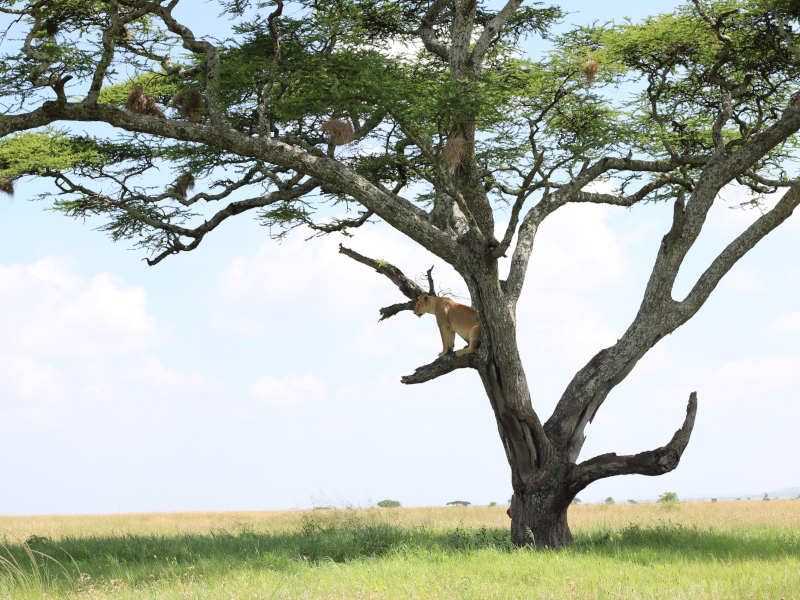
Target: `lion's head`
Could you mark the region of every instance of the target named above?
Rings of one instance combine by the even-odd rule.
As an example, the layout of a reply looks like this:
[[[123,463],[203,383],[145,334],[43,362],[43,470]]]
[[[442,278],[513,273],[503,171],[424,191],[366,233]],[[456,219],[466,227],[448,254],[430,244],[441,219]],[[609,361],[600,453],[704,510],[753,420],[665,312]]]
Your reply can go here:
[[[426,294],[422,294],[418,299],[414,309],[414,314],[420,317],[428,311],[429,302],[435,297]]]

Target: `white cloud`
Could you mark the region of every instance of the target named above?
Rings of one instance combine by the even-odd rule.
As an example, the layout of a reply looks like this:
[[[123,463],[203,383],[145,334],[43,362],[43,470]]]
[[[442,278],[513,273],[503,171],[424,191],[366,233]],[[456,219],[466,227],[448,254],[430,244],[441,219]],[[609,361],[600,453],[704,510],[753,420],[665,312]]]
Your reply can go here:
[[[0,352],[0,371],[6,379],[12,393],[23,400],[39,399],[50,401],[56,401],[62,399],[64,383],[58,370],[50,364],[44,364],[26,356],[15,356],[9,353],[4,355]]]
[[[722,189],[709,214],[710,220],[720,226],[737,232],[742,231],[762,215],[773,208],[786,192],[784,189],[757,199],[758,205],[749,204],[754,197],[753,192],[746,187],[736,184],[729,184]],[[800,221],[796,214],[787,220],[788,226],[796,226]]]
[[[764,282],[762,277],[753,271],[736,268],[726,275],[722,281],[722,286],[729,289],[742,292],[760,292],[764,290]]]
[[[529,284],[541,289],[555,288],[562,290],[583,291],[614,284],[630,275],[631,268],[620,238],[606,222],[615,210],[607,206],[567,205],[546,219],[537,234],[528,275]]]
[[[325,395],[326,391],[325,386],[322,381],[312,375],[277,377],[266,375],[260,378],[250,386],[250,391],[253,397],[267,404],[276,405],[285,405],[298,404],[310,400],[315,400]]]
[[[133,370],[134,375],[154,385],[159,388],[193,388],[202,387],[206,388],[211,384],[203,373],[197,371],[183,372],[165,366],[162,361],[153,355],[147,355],[142,357],[141,361]]]
[[[764,395],[797,386],[800,381],[800,375],[797,368],[800,363],[800,355],[773,354],[729,361],[711,373],[710,380],[712,384],[709,388],[714,390],[714,396],[724,402],[743,400],[749,403]]]
[[[772,328],[778,331],[785,332],[800,332],[800,312],[789,312],[778,316],[771,325]]]
[[[148,394],[148,386],[183,385],[192,377],[172,372],[151,355],[137,361],[138,354],[155,346],[158,339],[158,324],[147,308],[147,294],[143,288],[130,285],[114,275],[103,273],[88,277],[78,275],[67,260],[44,258],[28,264],[0,265],[0,388],[3,392],[5,431],[75,426],[73,419],[90,405],[121,406],[138,394]]]
[[[152,345],[157,335],[155,321],[147,312],[145,290],[139,287],[129,286],[108,273],[99,274],[88,280],[77,277],[64,262],[48,258],[26,265],[0,265],[0,330],[9,346],[8,350],[17,356],[21,353],[40,356],[82,357],[101,356],[106,357],[128,353]]]

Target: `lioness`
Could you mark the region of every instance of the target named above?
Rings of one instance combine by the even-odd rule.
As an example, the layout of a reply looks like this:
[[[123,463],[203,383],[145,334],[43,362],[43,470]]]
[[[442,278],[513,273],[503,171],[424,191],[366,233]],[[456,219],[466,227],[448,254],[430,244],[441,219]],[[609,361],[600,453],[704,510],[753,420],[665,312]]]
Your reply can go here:
[[[426,294],[419,297],[413,312],[420,317],[426,313],[435,314],[443,345],[443,350],[438,356],[442,356],[453,350],[456,333],[468,342],[468,346],[455,352],[456,357],[474,352],[480,341],[480,327],[475,309],[455,302],[449,299]]]

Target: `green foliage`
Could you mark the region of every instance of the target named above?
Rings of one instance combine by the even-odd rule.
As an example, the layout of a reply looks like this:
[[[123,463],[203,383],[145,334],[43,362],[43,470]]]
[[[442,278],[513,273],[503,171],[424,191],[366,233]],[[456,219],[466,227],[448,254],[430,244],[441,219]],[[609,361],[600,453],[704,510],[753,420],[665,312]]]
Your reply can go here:
[[[614,498],[609,496],[602,502],[607,505],[615,504],[615,502]]]
[[[65,133],[54,129],[50,128],[40,131],[26,132],[0,139],[0,177],[15,177],[31,174],[42,174],[48,171],[59,171],[72,169],[81,166],[91,166],[98,167],[105,164],[103,147],[91,139],[84,137],[71,137]]]
[[[141,87],[149,97],[153,98],[164,105],[168,105],[176,91],[187,84],[178,78],[156,73],[146,73],[133,77],[123,83],[102,87],[98,102],[123,107],[128,96],[135,87]]]
[[[401,505],[400,501],[389,499],[385,499],[378,502],[376,506],[383,508],[391,508],[400,507]]]
[[[680,508],[680,504],[677,493],[673,492],[665,492],[660,494],[658,498],[658,502],[664,509],[669,510],[676,510]]]
[[[218,42],[220,67],[216,88],[223,112],[237,131],[257,137],[268,124],[273,135],[317,155],[329,154],[375,184],[407,190],[418,205],[428,207],[443,187],[437,163],[449,138],[467,126],[475,128],[475,183],[496,206],[505,206],[532,167],[563,185],[587,163],[610,155],[660,159],[674,153],[708,156],[715,151],[712,130],[723,94],[731,94],[732,118],[720,135],[729,150],[753,139],[779,116],[800,79],[800,63],[783,37],[778,19],[797,20],[797,6],[791,0],[716,0],[702,3],[709,14],[723,15],[724,39],[690,5],[637,23],[601,24],[578,28],[550,38],[553,50],[540,56],[525,56],[521,45],[532,36],[548,36],[563,12],[537,3],[521,7],[492,42],[481,71],[469,77],[453,76],[448,63],[420,48],[418,33],[428,3],[417,0],[300,0],[273,21],[281,42],[278,55],[267,17],[275,2],[222,0],[223,9],[236,20],[232,37]],[[252,167],[261,171],[245,184],[255,197],[283,187],[292,173],[272,170],[251,157],[233,156],[214,146],[185,142],[180,132],[173,140],[129,133],[111,143],[88,140],[83,134],[41,131],[2,141],[0,177],[74,169],[91,180],[100,177],[110,190],[109,167],[124,175],[130,189],[108,193],[117,202],[97,203],[78,193],[54,206],[70,215],[103,214],[114,239],[132,238],[152,250],[163,250],[174,239],[147,221],[150,216],[170,225],[192,223],[192,214],[171,204],[175,198],[149,187],[154,169],[192,173],[223,189]],[[109,22],[107,2],[55,0],[38,4],[18,25],[34,30],[27,56],[17,43],[0,49],[0,93],[21,107],[36,105],[45,89],[40,80],[61,81],[68,101],[80,100],[105,52],[100,35]],[[182,41],[149,14],[128,23],[126,44],[120,44],[99,96],[99,104],[122,108],[135,85],[164,108],[168,119],[185,120],[171,105],[175,93],[187,88],[205,90],[204,56],[184,52]],[[330,183],[310,197],[293,197],[256,211],[261,222],[279,232],[347,209],[343,192]],[[763,194],[773,191],[758,178],[785,176],[798,148],[796,136],[770,150],[741,180]],[[363,138],[331,148],[322,125],[332,117],[353,122]],[[477,2],[476,26],[484,26],[497,14],[493,4]],[[649,201],[674,198],[681,185],[673,182],[648,195]],[[447,39],[450,15],[446,14],[431,25],[440,38]],[[698,170],[684,164],[672,174],[691,181]],[[139,195],[155,196],[165,206],[145,207]],[[597,64],[597,74],[590,78],[582,69],[588,59]],[[639,174],[636,181],[659,178],[663,174]],[[199,111],[195,120],[208,125],[206,113]],[[131,202],[131,211],[119,210],[120,202]]]
[[[658,502],[664,504],[671,503],[675,503],[679,501],[677,493],[673,492],[662,492],[658,498]]]

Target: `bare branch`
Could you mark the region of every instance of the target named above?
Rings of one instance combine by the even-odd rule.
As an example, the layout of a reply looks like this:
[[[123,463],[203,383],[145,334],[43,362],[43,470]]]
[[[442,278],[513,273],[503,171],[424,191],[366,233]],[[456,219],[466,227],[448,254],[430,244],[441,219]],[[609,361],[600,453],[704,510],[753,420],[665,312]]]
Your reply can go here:
[[[718,39],[728,47],[732,47],[732,41],[730,37],[722,33],[721,30],[723,24],[722,22],[724,18],[739,11],[736,9],[726,11],[716,18],[712,16],[704,9],[699,0],[691,0],[696,9],[703,19],[707,21],[715,32]]]
[[[401,383],[408,384],[412,384],[423,383],[462,368],[477,368],[480,363],[484,360],[482,351],[478,351],[460,356],[456,356],[453,352],[447,354],[430,363],[417,368],[413,374],[401,377]]]
[[[436,295],[436,293],[434,283],[432,276],[432,271],[434,267],[433,264],[428,270],[426,273],[427,278],[429,285],[429,289],[428,293],[431,295]]]
[[[448,4],[447,0],[434,0],[426,13],[423,17],[419,33],[425,47],[428,51],[449,63],[450,57],[449,47],[436,38],[433,28],[436,21]]]
[[[504,288],[506,296],[513,301],[517,300],[521,293],[529,261],[533,248],[534,239],[540,225],[547,216],[566,203],[565,199],[560,193],[546,196],[529,210],[519,227],[516,246],[512,255],[509,273]]]
[[[575,468],[570,479],[569,487],[576,493],[598,479],[624,474],[661,475],[676,468],[687,445],[693,429],[697,407],[697,393],[692,391],[688,402],[686,416],[682,425],[675,433],[672,438],[665,446],[633,455],[627,455],[619,456],[614,453],[603,454],[578,464]]]
[[[372,268],[379,273],[390,279],[398,288],[403,295],[414,301],[426,292],[421,287],[409,278],[404,275],[400,269],[387,262],[370,258],[363,255],[340,244],[339,248],[339,252],[359,262]]]
[[[416,302],[412,300],[407,302],[394,304],[387,307],[380,308],[379,311],[381,315],[379,322],[386,319],[391,317],[405,310],[413,310],[415,306]]]
[[[258,126],[262,135],[271,136],[271,123],[266,117],[266,112],[271,96],[275,81],[275,73],[281,60],[281,48],[279,36],[275,21],[282,13],[284,7],[283,0],[277,0],[277,7],[268,17],[268,26],[273,44],[273,61],[269,78],[262,88],[261,95],[257,108]]]
[[[133,205],[134,201],[149,202],[172,194],[166,194],[155,199],[139,194],[135,194],[126,188],[122,182],[115,180],[123,189],[127,197],[122,201],[97,192],[83,185],[74,182],[61,172],[46,172],[42,175],[53,177],[61,190],[67,193],[78,193],[90,198],[100,206],[111,207],[123,211],[142,223],[166,233],[171,240],[168,248],[154,259],[146,260],[151,266],[156,264],[171,254],[195,249],[206,235],[228,218],[255,208],[265,207],[279,201],[284,201],[298,198],[312,191],[318,184],[315,180],[309,180],[299,185],[291,186],[257,197],[231,202],[197,227],[186,227],[162,220],[144,213]],[[225,197],[240,187],[240,182],[234,182],[219,197]],[[180,241],[181,236],[194,240],[187,245]]]
[[[731,94],[728,92],[723,92],[723,97],[721,102],[721,106],[712,128],[712,137],[717,153],[721,153],[725,151],[724,141],[722,133],[722,129],[727,121],[733,116],[733,109],[731,101]]]
[[[795,184],[786,192],[776,206],[764,214],[753,223],[721,252],[699,278],[694,286],[685,299],[679,303],[679,307],[682,323],[696,313],[719,282],[737,262],[741,258],[771,231],[787,219],[800,204],[800,184]]]
[[[663,177],[646,184],[633,194],[626,196],[619,196],[612,194],[596,193],[580,191],[572,194],[569,200],[570,203],[590,203],[605,204],[626,207],[630,207],[643,200],[651,193],[668,185],[679,185],[684,187],[687,191],[691,191],[692,187],[692,183],[685,179],[677,177]]]
[[[184,48],[196,54],[204,55],[206,59],[205,67],[206,79],[205,93],[212,124],[217,128],[228,128],[221,103],[218,95],[220,60],[217,48],[212,44],[206,41],[198,41],[191,30],[177,21],[171,13],[174,4],[172,3],[165,7],[158,5],[154,6],[155,14],[159,15],[169,30],[178,35],[182,38]]]
[[[396,267],[386,262],[373,259],[360,254],[339,244],[339,252],[371,268],[390,279],[404,295],[410,298],[409,302],[396,304],[380,309],[381,316],[380,321],[406,310],[413,310],[416,303],[417,298],[426,292],[413,281],[407,277]],[[426,365],[417,368],[413,374],[401,377],[401,382],[406,384],[423,383],[461,368],[471,367],[476,368],[481,361],[485,361],[485,353],[479,348],[477,352],[458,356],[451,352]],[[434,288],[431,274],[433,267],[427,271],[430,289]]]
[[[479,38],[475,44],[468,60],[476,70],[479,70],[484,56],[491,43],[503,27],[522,3],[523,0],[509,0],[503,8],[485,27]]]
[[[115,50],[115,39],[122,30],[122,23],[120,19],[118,2],[114,0],[109,1],[109,10],[110,24],[108,28],[103,31],[102,38],[103,51],[100,59],[95,69],[88,93],[86,97],[87,102],[93,103],[97,102],[106,73],[113,59]]]

